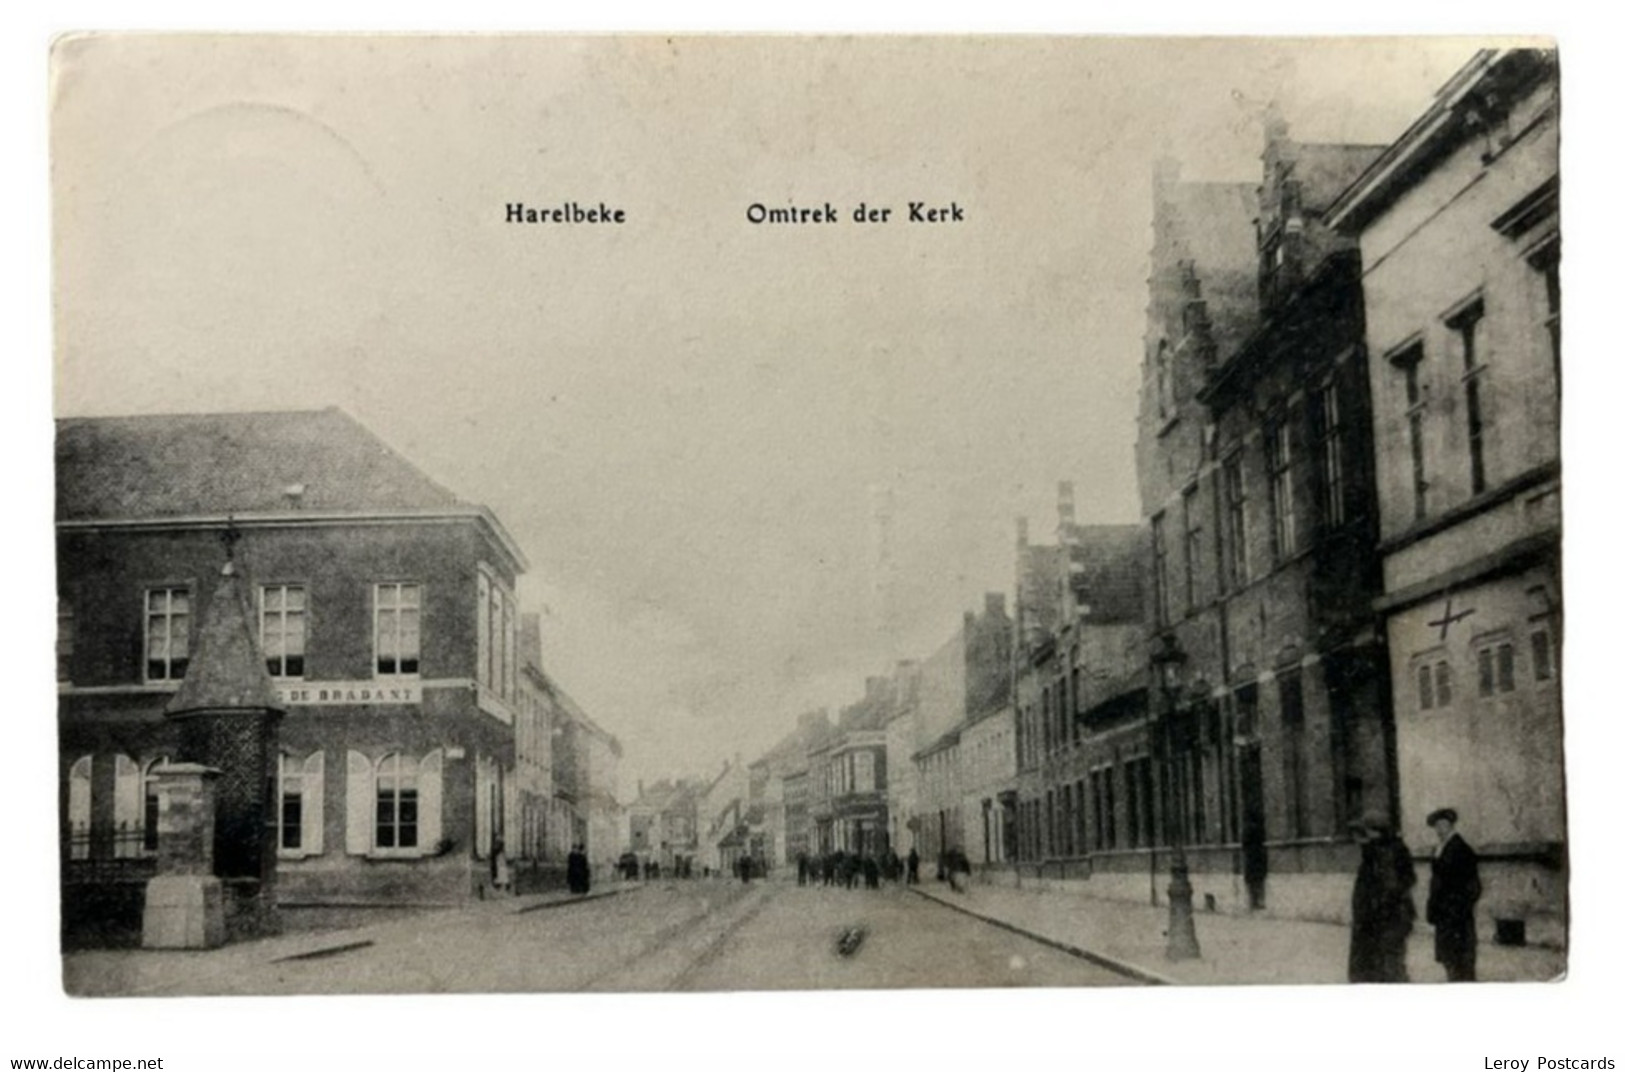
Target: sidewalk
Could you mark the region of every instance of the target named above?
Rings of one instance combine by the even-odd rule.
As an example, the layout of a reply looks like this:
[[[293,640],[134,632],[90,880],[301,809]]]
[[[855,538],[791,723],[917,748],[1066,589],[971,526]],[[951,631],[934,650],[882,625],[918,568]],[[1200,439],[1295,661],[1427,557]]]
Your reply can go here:
[[[1100,899],[1077,892],[1025,890],[976,885],[957,895],[945,885],[930,884],[912,888],[920,895],[1052,945],[1063,947],[1140,981],[1178,985],[1254,984],[1292,985],[1346,983],[1349,931],[1343,925],[1198,912],[1195,922],[1202,958],[1174,963],[1165,957],[1168,908]],[[1567,961],[1563,951],[1531,947],[1508,947],[1480,942],[1478,970],[1480,981],[1550,981],[1562,976]],[[1445,982],[1443,969],[1432,959],[1432,929],[1419,924],[1408,948],[1409,973],[1413,982]]]
[[[212,992],[209,980],[263,969],[266,965],[331,956],[376,945],[413,940],[418,933],[436,925],[507,916],[571,904],[584,903],[639,888],[638,883],[610,883],[581,896],[559,891],[471,902],[461,907],[428,908],[379,922],[343,929],[292,932],[257,940],[233,943],[211,950],[95,950],[63,954],[63,988],[69,996],[150,996]]]

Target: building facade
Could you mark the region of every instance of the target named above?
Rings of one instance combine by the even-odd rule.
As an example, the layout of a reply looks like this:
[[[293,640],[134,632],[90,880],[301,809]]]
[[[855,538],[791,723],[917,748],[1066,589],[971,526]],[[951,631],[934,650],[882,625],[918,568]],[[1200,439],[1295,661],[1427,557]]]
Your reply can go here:
[[[515,735],[524,720],[514,586],[526,560],[494,516],[433,483],[347,416],[333,409],[313,412],[62,420],[57,427],[57,488],[59,733],[65,926],[79,926],[77,906],[100,901],[92,890],[139,884],[156,850],[151,772],[164,759],[178,759],[183,740],[164,707],[184,684],[212,594],[208,583],[229,556],[250,600],[256,642],[284,714],[277,725],[273,803],[278,906],[455,904],[477,894],[487,879],[493,815],[512,815],[521,785]]]
[[[1333,206],[1333,223],[1358,240],[1363,259],[1370,393],[1374,401],[1383,586],[1381,598],[1397,728],[1400,822],[1413,849],[1433,843],[1424,817],[1438,806],[1458,809],[1463,833],[1483,854],[1486,891],[1479,907],[1487,930],[1525,932],[1531,940],[1562,941],[1567,884],[1560,677],[1562,640],[1559,315],[1558,93],[1555,55],[1530,49],[1480,52],[1437,96],[1434,103]]]
[[[1381,153],[1378,147],[1301,144],[1274,117],[1267,124],[1262,183],[1255,189],[1182,183],[1165,167],[1155,181],[1153,265],[1142,395],[1138,469],[1152,548],[1148,608],[1151,708],[1158,725],[1153,745],[1158,840],[1186,846],[1198,896],[1241,907],[1323,918],[1341,917],[1356,856],[1346,825],[1370,810],[1391,813],[1394,801],[1393,734],[1386,661],[1371,603],[1381,588],[1375,553],[1376,499],[1358,250],[1328,226],[1325,212],[1341,191]]]

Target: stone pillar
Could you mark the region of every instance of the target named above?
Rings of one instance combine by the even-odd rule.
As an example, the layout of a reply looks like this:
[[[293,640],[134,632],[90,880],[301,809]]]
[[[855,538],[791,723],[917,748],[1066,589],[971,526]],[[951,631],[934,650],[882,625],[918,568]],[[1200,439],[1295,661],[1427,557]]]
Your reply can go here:
[[[220,771],[199,764],[184,763],[161,766],[154,770],[158,795],[158,874],[147,883],[143,923],[143,946],[147,948],[188,949],[213,948],[223,944],[226,936],[222,885],[214,873],[215,781]]]

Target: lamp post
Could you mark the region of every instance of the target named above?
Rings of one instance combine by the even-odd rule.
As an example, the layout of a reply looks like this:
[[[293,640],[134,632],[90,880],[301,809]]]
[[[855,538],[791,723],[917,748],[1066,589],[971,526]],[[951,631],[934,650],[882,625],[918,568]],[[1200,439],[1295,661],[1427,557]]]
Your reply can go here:
[[[1173,742],[1173,724],[1182,686],[1180,677],[1185,655],[1172,638],[1166,636],[1153,658],[1161,693],[1160,711],[1157,721],[1156,741],[1164,774],[1164,831],[1171,847],[1170,880],[1168,889],[1169,915],[1166,956],[1173,961],[1200,959],[1201,953],[1194,926],[1193,897],[1185,848],[1182,818],[1178,813],[1183,803],[1183,783],[1176,770]]]

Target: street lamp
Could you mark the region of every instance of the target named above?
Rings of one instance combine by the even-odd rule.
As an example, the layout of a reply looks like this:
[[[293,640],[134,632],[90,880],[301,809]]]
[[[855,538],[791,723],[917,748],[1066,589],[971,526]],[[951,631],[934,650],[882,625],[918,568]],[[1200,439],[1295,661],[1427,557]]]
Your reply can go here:
[[[1155,737],[1164,773],[1164,831],[1171,848],[1170,872],[1167,958],[1174,961],[1200,959],[1201,953],[1194,927],[1193,896],[1185,848],[1182,817],[1177,814],[1183,803],[1183,784],[1176,772],[1173,743],[1173,723],[1182,687],[1181,669],[1186,657],[1172,637],[1164,636],[1163,641],[1152,657],[1161,691],[1161,700]]]

